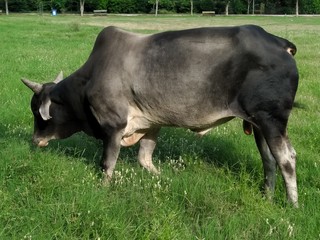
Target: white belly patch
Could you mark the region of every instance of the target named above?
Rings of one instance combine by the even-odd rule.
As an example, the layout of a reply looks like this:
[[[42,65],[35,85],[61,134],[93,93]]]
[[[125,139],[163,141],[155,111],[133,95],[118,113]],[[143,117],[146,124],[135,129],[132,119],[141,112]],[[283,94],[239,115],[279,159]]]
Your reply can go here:
[[[121,143],[122,146],[129,146],[133,145],[139,141],[147,132],[150,127],[151,129],[152,124],[141,112],[135,108],[131,107],[129,107],[129,113],[127,119],[127,125],[124,131]]]
[[[121,142],[121,146],[129,146],[133,145],[139,141],[149,130],[151,128],[156,124],[147,118],[148,117],[135,107],[129,106],[129,110],[127,120],[127,125],[124,131]],[[175,126],[189,129],[193,131],[202,136],[208,132],[213,128],[230,120],[234,117],[230,111],[226,110],[227,111],[222,111],[215,113],[208,114],[207,116],[204,115],[193,121],[189,122],[185,120],[183,124],[176,123],[171,126]],[[169,126],[170,124],[166,125]]]
[[[122,146],[126,147],[131,146],[138,142],[145,134],[146,133],[134,133],[131,135],[126,137],[125,135],[121,140],[121,146]]]

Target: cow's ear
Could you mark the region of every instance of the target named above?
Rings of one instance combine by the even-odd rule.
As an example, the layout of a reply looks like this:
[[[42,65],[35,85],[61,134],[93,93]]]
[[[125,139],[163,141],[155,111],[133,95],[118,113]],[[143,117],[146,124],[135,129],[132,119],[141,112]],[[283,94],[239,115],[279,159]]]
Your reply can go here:
[[[57,84],[58,83],[63,80],[63,72],[61,71],[53,82]]]
[[[42,103],[40,107],[39,112],[43,120],[46,121],[52,118],[50,115],[49,111],[51,103],[51,101],[52,100],[48,99],[46,101]]]
[[[43,87],[43,84],[38,83],[30,81],[30,80],[25,79],[21,79],[24,84],[31,89],[34,93],[38,94],[42,91]]]

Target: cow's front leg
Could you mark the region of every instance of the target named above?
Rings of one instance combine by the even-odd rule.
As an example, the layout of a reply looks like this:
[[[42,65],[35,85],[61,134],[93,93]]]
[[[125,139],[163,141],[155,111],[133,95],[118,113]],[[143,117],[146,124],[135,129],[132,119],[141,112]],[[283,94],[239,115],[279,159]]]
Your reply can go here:
[[[111,179],[112,177],[113,171],[115,167],[119,154],[121,146],[120,143],[122,135],[122,131],[114,131],[113,133],[105,137],[103,141],[103,153],[101,162],[101,166],[104,173],[107,181]]]
[[[90,105],[90,110],[92,114],[92,118],[91,120],[94,124],[96,121],[96,134],[102,139],[103,143],[103,152],[101,161],[100,165],[105,175],[106,180],[110,180],[112,176],[120,150],[121,145],[121,139],[125,128],[127,124],[127,110],[126,105],[123,100],[119,97],[115,98],[111,97],[116,93],[108,93],[108,89],[93,89],[91,94],[88,94],[88,101]],[[103,98],[103,96],[97,97],[96,92],[100,93],[101,92],[105,93],[105,95],[110,97],[107,99]]]
[[[262,159],[264,171],[264,192],[267,199],[271,200],[274,194],[276,178],[276,168],[277,164],[275,159],[272,154],[266,141],[260,130],[258,128],[254,127],[254,133],[256,144],[259,150]]]
[[[141,165],[149,171],[155,174],[159,174],[160,173],[157,168],[153,165],[152,159],[152,155],[156,145],[156,142],[157,138],[160,128],[154,128],[149,131],[141,138],[140,143],[140,147],[138,156],[139,162]]]

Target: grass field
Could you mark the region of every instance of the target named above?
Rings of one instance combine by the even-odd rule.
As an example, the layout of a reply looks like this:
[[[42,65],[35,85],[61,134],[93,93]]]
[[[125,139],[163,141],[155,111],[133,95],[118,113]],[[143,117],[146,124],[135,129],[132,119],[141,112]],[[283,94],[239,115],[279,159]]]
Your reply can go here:
[[[255,239],[320,239],[320,122],[320,84],[320,17],[236,17],[164,16],[156,18],[152,16],[118,16],[98,17],[17,15],[0,16],[0,229],[0,239]],[[107,187],[101,185],[101,175],[97,167],[101,152],[101,142],[82,134],[77,134],[67,140],[53,141],[46,149],[38,149],[31,144],[33,122],[30,107],[31,91],[21,83],[20,78],[25,77],[40,82],[51,81],[62,69],[67,76],[83,64],[91,51],[96,35],[104,26],[115,25],[134,32],[151,33],[169,29],[179,29],[204,26],[238,25],[247,23],[260,25],[271,33],[287,38],[296,44],[298,49],[296,59],[300,74],[300,81],[296,99],[300,107],[293,109],[289,124],[289,135],[298,155],[297,168],[300,208],[295,210],[286,204],[285,189],[279,172],[274,202],[270,203],[264,200],[261,193],[263,175],[262,164],[252,136],[247,136],[242,133],[241,121],[236,120],[215,129],[201,139],[187,131],[179,129],[162,129],[153,160],[163,173],[156,177],[142,169],[137,162],[137,147],[123,148],[117,164],[113,183]]]

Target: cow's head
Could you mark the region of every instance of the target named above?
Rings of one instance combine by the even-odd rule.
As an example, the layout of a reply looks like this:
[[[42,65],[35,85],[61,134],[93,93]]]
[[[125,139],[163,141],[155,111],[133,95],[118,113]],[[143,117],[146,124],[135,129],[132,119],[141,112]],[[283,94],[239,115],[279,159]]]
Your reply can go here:
[[[33,140],[35,144],[41,147],[47,146],[49,141],[53,139],[58,139],[65,138],[70,136],[74,133],[78,131],[77,126],[72,119],[73,117],[68,106],[64,105],[62,101],[55,99],[52,95],[53,90],[56,86],[63,78],[62,72],[61,72],[53,82],[43,84],[37,83],[26,79],[22,79],[22,82],[34,92],[31,102],[31,109],[33,113],[34,117],[34,129]]]

